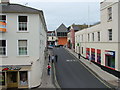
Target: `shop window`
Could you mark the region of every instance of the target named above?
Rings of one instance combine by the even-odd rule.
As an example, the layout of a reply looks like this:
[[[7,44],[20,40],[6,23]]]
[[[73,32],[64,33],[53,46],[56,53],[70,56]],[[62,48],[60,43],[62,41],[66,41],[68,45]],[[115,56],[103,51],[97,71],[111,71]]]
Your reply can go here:
[[[88,59],[90,55],[90,48],[86,48],[86,58]]]
[[[97,63],[101,64],[101,50],[97,49]]]
[[[5,85],[5,72],[0,72],[0,85]]]
[[[92,61],[95,61],[95,49],[92,48],[91,51],[91,57]]]
[[[24,86],[28,85],[28,78],[27,71],[21,71],[20,74],[20,85]]]
[[[106,50],[105,55],[106,66],[113,68],[115,68],[115,52],[113,51],[107,51]]]

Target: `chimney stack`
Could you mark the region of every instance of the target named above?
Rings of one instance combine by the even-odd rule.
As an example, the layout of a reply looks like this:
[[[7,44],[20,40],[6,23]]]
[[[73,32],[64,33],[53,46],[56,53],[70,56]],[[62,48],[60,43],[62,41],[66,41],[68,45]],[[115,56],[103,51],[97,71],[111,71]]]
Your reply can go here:
[[[0,3],[5,4],[9,4],[9,0],[0,0]]]

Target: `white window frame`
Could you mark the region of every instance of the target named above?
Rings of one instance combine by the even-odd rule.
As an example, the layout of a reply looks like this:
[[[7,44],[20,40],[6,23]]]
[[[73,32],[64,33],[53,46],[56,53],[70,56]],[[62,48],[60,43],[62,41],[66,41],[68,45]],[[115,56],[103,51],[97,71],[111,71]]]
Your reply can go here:
[[[29,40],[27,39],[18,39],[17,42],[17,56],[29,56]],[[19,45],[18,47],[19,43],[19,40],[27,40],[27,55],[19,55]]]
[[[5,40],[6,42],[6,52],[5,50],[6,54],[4,55],[0,55],[1,56],[7,56],[8,55],[7,48],[7,40],[5,39],[0,39],[1,40]]]
[[[21,32],[25,33],[29,32],[29,16],[25,14],[22,15],[22,14],[18,15],[17,16],[17,32],[20,32],[23,33]],[[19,16],[27,16],[27,31],[20,31],[19,28]]]

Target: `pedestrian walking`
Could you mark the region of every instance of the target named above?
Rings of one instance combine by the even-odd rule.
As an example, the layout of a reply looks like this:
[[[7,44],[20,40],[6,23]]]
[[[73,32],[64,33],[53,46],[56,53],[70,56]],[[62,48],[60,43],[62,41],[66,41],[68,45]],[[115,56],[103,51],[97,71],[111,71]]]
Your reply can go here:
[[[89,54],[89,57],[88,57],[91,65],[91,56]]]
[[[78,57],[80,60],[81,55],[79,52]]]
[[[48,57],[49,57],[49,64],[51,60],[51,58],[50,53]]]
[[[58,55],[55,55],[55,57],[56,63],[58,59]]]
[[[47,66],[47,71],[48,75],[50,75],[50,71],[51,67],[49,64],[49,62]]]
[[[53,54],[51,57],[52,63],[53,63],[55,58]]]

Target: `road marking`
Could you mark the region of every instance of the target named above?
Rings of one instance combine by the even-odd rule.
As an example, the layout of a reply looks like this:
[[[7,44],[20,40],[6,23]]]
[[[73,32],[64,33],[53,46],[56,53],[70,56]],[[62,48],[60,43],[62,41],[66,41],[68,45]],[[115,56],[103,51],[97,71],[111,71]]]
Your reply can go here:
[[[68,62],[75,62],[77,60],[65,60]]]

